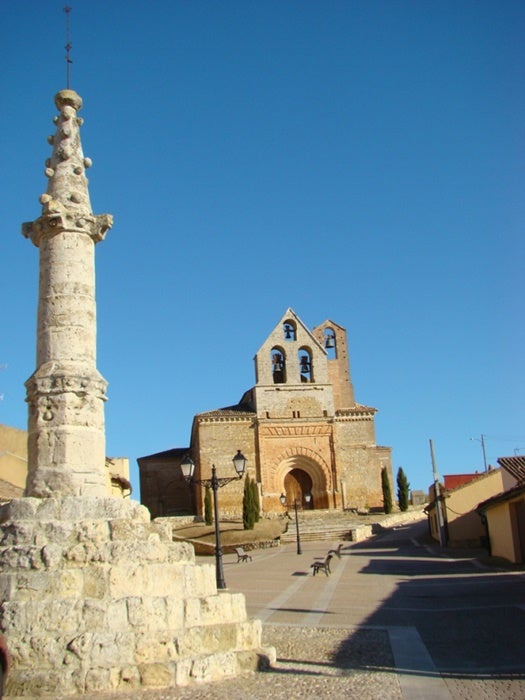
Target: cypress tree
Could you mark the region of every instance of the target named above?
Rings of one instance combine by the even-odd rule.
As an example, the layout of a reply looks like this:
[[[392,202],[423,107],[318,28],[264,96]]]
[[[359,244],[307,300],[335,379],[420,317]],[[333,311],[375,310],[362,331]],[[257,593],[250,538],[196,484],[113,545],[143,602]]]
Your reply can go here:
[[[400,510],[404,512],[408,510],[409,500],[409,491],[410,485],[402,467],[399,467],[397,475],[397,492],[398,502]]]
[[[381,479],[383,498],[384,511],[386,515],[387,514],[391,513],[393,505],[392,500],[392,496],[390,482],[388,475],[388,471],[386,467],[383,467],[381,471]]]
[[[254,518],[253,499],[253,494],[250,477],[247,474],[245,481],[243,497],[243,528],[246,530],[253,530],[255,522]]]
[[[251,481],[252,495],[252,500],[254,515],[254,521],[255,523],[259,522],[260,518],[260,507],[259,492],[255,478]]]
[[[213,524],[213,518],[212,501],[210,488],[207,486],[205,489],[204,508],[204,512],[205,524],[209,526]]]

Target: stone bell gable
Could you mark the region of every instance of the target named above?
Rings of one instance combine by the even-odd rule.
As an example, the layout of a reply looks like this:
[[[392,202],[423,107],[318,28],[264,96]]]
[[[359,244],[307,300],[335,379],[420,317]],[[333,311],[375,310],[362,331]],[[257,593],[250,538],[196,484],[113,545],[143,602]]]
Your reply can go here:
[[[293,309],[288,308],[255,354],[255,385],[244,394],[238,404],[198,414],[193,419],[189,451],[201,479],[210,477],[212,463],[227,470],[233,453],[240,448],[248,460],[247,472],[258,484],[262,512],[269,515],[283,513],[279,495],[286,493],[289,502],[297,499],[305,509],[336,509],[382,507],[381,469],[386,466],[391,476],[391,449],[376,445],[375,416],[377,409],[356,402],[351,379],[347,333],[343,327],[328,319],[310,331]],[[186,499],[181,512],[203,513],[203,491],[197,487],[190,493],[185,485],[175,479],[177,466],[174,461],[169,483],[171,492],[162,488],[163,505],[145,495],[142,502],[157,514],[167,514],[173,503]],[[228,517],[238,517],[242,511],[242,482],[232,484],[221,492],[221,513]],[[148,494],[153,492],[151,481],[154,465],[160,459],[158,454],[138,459],[142,478],[148,485]],[[308,504],[304,494],[312,495]]]

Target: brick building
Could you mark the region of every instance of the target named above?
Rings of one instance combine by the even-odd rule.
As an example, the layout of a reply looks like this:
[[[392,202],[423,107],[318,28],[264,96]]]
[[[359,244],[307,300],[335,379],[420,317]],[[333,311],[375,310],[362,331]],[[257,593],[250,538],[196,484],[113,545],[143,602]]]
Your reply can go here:
[[[377,409],[356,403],[352,387],[346,330],[329,319],[310,331],[292,309],[288,309],[255,355],[255,385],[245,393],[238,404],[198,414],[194,417],[190,445],[139,458],[141,502],[149,508],[153,517],[203,512],[203,489],[196,484],[190,489],[182,478],[180,464],[187,453],[196,464],[195,475],[197,479],[210,478],[212,464],[216,465],[219,477],[233,475],[232,457],[239,448],[247,458],[247,473],[257,481],[263,514],[281,513],[283,509],[278,496],[284,492],[289,503],[297,499],[303,508],[324,509],[344,509],[382,506],[381,469],[386,466],[392,480],[391,448],[376,445],[374,418]],[[221,489],[220,501],[221,513],[225,515],[239,515],[242,509],[243,482],[239,481]],[[312,494],[309,504],[304,498],[305,494]]]

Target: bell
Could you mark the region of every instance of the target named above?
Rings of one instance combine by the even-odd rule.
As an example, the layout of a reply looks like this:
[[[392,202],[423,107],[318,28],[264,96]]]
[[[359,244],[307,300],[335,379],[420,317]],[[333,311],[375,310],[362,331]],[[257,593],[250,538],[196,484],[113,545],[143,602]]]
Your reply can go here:
[[[275,372],[279,372],[282,370],[282,366],[281,363],[274,363],[272,366],[272,371]]]
[[[285,340],[289,340],[293,339],[293,329],[289,324],[285,324],[284,326]]]
[[[325,344],[325,348],[329,349],[335,347],[335,337],[332,335],[327,335],[326,337]]]
[[[304,374],[308,373],[310,370],[310,364],[307,356],[301,356],[300,361],[300,372]]]

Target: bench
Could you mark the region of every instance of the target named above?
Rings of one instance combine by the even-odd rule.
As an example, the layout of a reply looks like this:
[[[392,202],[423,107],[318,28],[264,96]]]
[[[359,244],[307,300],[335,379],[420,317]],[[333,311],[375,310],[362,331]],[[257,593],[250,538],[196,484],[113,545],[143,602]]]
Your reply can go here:
[[[339,560],[341,557],[341,552],[343,545],[341,542],[336,549],[330,549],[328,553],[329,554],[335,555]]]
[[[310,566],[313,570],[313,574],[314,576],[321,571],[324,571],[325,575],[327,576],[331,574],[330,566],[330,562],[333,556],[330,552],[323,561],[316,561]]]
[[[252,557],[242,548],[244,547],[237,547],[236,546],[235,551],[237,555],[237,563],[241,562],[245,562],[252,561]]]

